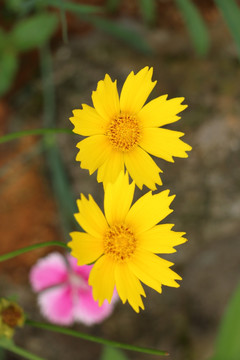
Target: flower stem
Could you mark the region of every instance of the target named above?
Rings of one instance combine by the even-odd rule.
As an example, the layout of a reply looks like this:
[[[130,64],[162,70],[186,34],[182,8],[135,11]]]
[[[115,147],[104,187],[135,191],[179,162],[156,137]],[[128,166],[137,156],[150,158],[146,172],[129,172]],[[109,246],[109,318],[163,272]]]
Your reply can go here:
[[[49,242],[44,242],[31,245],[14,251],[1,255],[0,256],[0,262],[10,259],[25,253],[33,250],[48,246],[58,246],[63,247],[68,250],[69,249],[67,245],[65,243],[57,241],[47,241]]]
[[[8,142],[9,141],[14,140],[21,137],[33,135],[45,135],[59,133],[65,133],[72,134],[72,131],[69,129],[65,128],[42,128],[38,129],[34,129],[21,131],[11,133],[0,137],[0,143]]]
[[[1,338],[0,341],[0,348],[2,348],[9,351],[21,356],[21,358],[23,358],[31,360],[44,360],[44,359],[35,355],[28,351],[17,346],[11,341],[5,341],[5,339]]]
[[[37,322],[30,320],[26,320],[25,324],[35,327],[51,331],[84,339],[90,341],[109,346],[114,347],[121,348],[127,350],[135,351],[148,354],[157,355],[161,355],[165,356],[169,355],[167,352],[149,348],[136,346],[119,342],[107,340],[102,338],[87,334],[75,331],[75,330],[70,329],[62,327],[55,325]]]

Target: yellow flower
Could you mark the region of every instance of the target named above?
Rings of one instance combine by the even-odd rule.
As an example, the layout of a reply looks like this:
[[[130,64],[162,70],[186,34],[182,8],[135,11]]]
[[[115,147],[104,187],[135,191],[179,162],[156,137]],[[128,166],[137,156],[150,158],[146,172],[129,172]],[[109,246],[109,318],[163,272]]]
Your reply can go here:
[[[104,215],[90,194],[88,199],[81,195],[81,199],[77,201],[79,213],[75,214],[76,219],[85,232],[71,232],[72,239],[67,245],[72,249],[71,253],[78,261],[78,266],[95,262],[90,274],[89,283],[92,287],[94,299],[99,301],[100,306],[106,298],[110,303],[115,285],[123,304],[128,301],[135,311],[139,313],[139,307],[144,308],[141,297],[145,295],[141,282],[151,287],[160,293],[162,285],[176,287],[180,286],[176,281],[182,278],[169,268],[174,264],[154,254],[175,252],[174,246],[184,243],[186,239],[182,237],[185,233],[171,231],[173,224],[157,224],[173,211],[169,208],[174,196],[168,196],[169,189],[153,195],[151,191],[144,195],[131,206],[135,188],[135,183],[129,184],[128,175],[121,172],[115,183],[108,183],[105,190],[104,203]]]
[[[0,338],[3,337],[12,338],[14,334],[15,328],[18,326],[22,327],[24,323],[24,314],[22,309],[19,305],[14,302],[4,298],[0,298]]]
[[[160,170],[149,154],[159,157],[167,161],[174,162],[173,157],[188,157],[186,151],[190,151],[191,147],[179,139],[184,133],[163,128],[161,127],[181,119],[177,114],[185,109],[188,105],[182,105],[183,97],[167,100],[167,95],[161,96],[144,105],[156,82],[151,81],[153,69],[145,67],[135,75],[132,71],[125,81],[119,98],[116,81],[112,82],[111,78],[107,74],[103,80],[98,82],[97,89],[92,94],[93,107],[83,104],[81,109],[73,110],[73,115],[70,119],[74,125],[74,132],[87,137],[76,145],[80,150],[76,158],[84,169],[88,169],[91,175],[98,169],[97,180],[105,185],[109,182],[114,182],[119,174],[125,167],[136,184],[141,189],[144,184],[152,190],[156,189],[156,184],[162,184],[159,174]]]

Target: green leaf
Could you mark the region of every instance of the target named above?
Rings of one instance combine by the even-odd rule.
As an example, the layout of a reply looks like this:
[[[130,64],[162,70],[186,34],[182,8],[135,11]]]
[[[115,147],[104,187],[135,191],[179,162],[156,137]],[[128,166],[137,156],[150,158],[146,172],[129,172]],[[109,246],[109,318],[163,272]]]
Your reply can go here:
[[[236,43],[238,49],[239,57],[240,55],[240,9],[235,0],[215,0],[216,5],[219,7],[233,37]],[[240,359],[240,354],[239,357]]]
[[[103,352],[100,360],[128,360],[128,359],[122,351],[118,349],[112,347],[106,346],[105,346],[103,350]]]
[[[205,23],[202,18],[196,6],[192,2],[191,0],[175,0],[177,5],[182,13],[185,23],[187,27],[196,51],[200,55],[204,55],[207,53],[209,46],[209,38],[207,29]]]
[[[156,19],[156,0],[139,0],[141,12],[144,20],[148,25],[154,24],[154,23]]]
[[[18,68],[18,63],[16,55],[11,53],[5,52],[3,52],[0,57],[0,96],[1,96],[9,90],[11,86]]]
[[[123,41],[132,47],[139,51],[143,53],[148,54],[152,53],[152,50],[148,44],[143,38],[141,34],[134,30],[126,27],[110,20],[94,16],[87,16],[86,21],[91,23],[97,28]]]
[[[231,299],[228,305],[225,313],[222,320],[217,338],[215,350],[215,354],[212,360],[240,360],[240,284],[236,290]]]
[[[73,12],[73,13],[85,15],[87,14],[91,14],[102,11],[100,7],[97,6],[85,5],[62,0],[62,2],[61,6],[64,10]],[[59,2],[59,0],[36,0],[36,2],[38,2],[42,4],[47,5],[53,6],[58,8],[60,7]]]
[[[21,51],[26,51],[34,48],[39,47],[46,43],[53,34],[56,29],[58,22],[58,17],[54,14],[47,13],[43,13],[23,20],[17,24],[11,32],[10,37],[12,44],[16,50]]]
[[[5,0],[5,6],[8,10],[16,12],[20,10],[21,8],[21,6],[24,0]]]

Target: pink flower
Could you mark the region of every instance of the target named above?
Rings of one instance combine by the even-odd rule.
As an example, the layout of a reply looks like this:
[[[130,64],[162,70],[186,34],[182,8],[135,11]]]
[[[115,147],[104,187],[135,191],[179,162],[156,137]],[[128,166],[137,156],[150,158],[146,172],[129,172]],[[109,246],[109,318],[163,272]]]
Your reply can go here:
[[[91,325],[102,321],[113,312],[113,305],[117,298],[116,293],[113,296],[111,305],[105,300],[101,308],[94,300],[92,294],[92,289],[88,284],[88,280],[89,274],[92,268],[92,265],[77,266],[77,260],[70,255],[65,257],[58,253],[54,252],[39,260],[32,268],[30,272],[30,280],[32,287],[35,292],[40,292],[38,296],[38,302],[42,313],[50,322],[63,325],[71,325],[74,321],[81,322],[87,325]]]

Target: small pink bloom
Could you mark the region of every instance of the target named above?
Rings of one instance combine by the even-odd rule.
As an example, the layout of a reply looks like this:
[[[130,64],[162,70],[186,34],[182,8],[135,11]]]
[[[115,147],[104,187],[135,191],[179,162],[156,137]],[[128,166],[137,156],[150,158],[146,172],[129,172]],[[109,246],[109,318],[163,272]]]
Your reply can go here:
[[[30,280],[33,290],[39,293],[38,298],[38,302],[42,313],[50,322],[63,325],[71,325],[75,321],[81,322],[87,325],[91,325],[102,321],[113,312],[113,306],[117,299],[116,291],[110,304],[105,300],[100,308],[98,302],[94,301],[92,294],[92,289],[88,284],[88,278],[92,265],[77,266],[77,260],[70,255],[65,257],[58,253],[54,252],[39,260],[32,268],[30,272]]]

